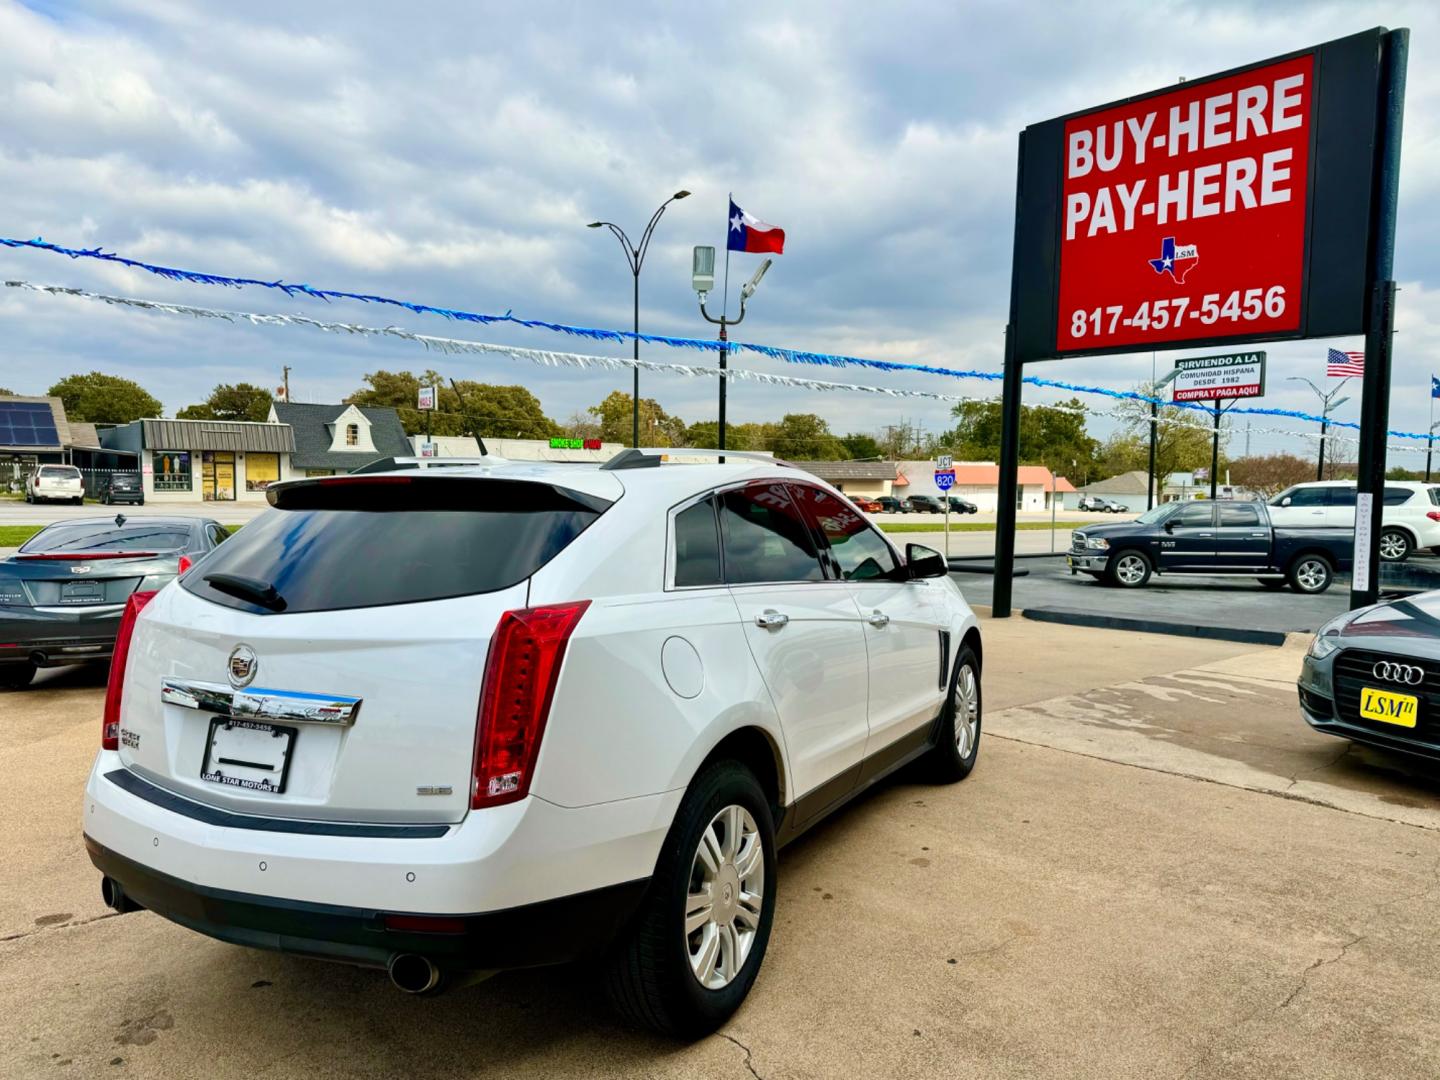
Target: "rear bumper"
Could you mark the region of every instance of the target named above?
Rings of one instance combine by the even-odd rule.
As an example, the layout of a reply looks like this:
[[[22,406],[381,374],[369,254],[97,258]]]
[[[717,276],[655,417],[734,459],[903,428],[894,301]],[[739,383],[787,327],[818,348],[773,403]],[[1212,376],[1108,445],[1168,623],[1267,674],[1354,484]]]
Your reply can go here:
[[[120,784],[106,775],[132,776],[114,751],[100,751],[87,784],[83,825],[93,861],[139,903],[183,925],[224,940],[365,964],[382,964],[396,951],[413,951],[472,967],[528,966],[562,961],[585,949],[603,946],[643,894],[683,791],[568,810],[535,797],[470,814],[459,823],[435,826],[389,826],[233,815],[159,787],[142,777]],[[383,913],[460,918],[466,927],[460,934],[400,934],[382,929]]]
[[[75,612],[38,611],[32,608],[0,607],[0,663],[26,661],[39,653],[40,666],[59,666],[109,659],[117,636],[122,609],[102,614],[86,614]]]
[[[229,943],[373,967],[385,967],[391,957],[405,952],[427,956],[443,967],[459,969],[506,969],[564,963],[595,951],[615,937],[641,901],[649,880],[634,881],[501,911],[457,916],[454,932],[430,933],[386,929],[385,914],[406,914],[369,908],[293,901],[202,886],[162,873],[121,855],[86,835],[86,849],[94,866],[121,885],[128,899],[180,925]]]

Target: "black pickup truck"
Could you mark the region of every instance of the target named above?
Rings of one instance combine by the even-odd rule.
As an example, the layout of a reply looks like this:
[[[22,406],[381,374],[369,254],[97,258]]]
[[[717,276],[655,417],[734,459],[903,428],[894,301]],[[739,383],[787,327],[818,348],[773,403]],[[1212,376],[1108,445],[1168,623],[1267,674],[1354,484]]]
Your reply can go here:
[[[1131,522],[1109,525],[1087,525],[1073,531],[1067,562],[1072,574],[1084,572],[1118,586],[1134,588],[1144,585],[1153,574],[1254,576],[1267,588],[1280,588],[1287,582],[1300,593],[1320,593],[1328,589],[1335,573],[1352,566],[1354,535],[1352,528],[1273,528],[1264,503],[1226,500],[1167,503],[1156,507]]]

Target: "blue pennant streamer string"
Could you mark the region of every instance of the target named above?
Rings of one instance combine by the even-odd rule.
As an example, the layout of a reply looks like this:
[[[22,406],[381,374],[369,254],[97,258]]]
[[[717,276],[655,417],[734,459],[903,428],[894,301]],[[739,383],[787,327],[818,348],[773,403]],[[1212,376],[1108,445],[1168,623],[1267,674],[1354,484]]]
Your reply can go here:
[[[483,324],[509,324],[600,341],[627,343],[634,339],[662,346],[718,352],[720,341],[568,325],[544,320],[516,318],[509,309],[502,315],[477,313],[363,293],[316,288],[309,285],[221,275],[164,266],[127,258],[99,247],[75,250],[38,239],[26,240],[0,237],[0,247],[49,251],[75,259],[88,258],[137,269],[174,281],[234,288],[250,286],[278,290],[291,297],[303,296],[326,301],[345,300],[398,307],[415,313],[436,315],[456,321]],[[730,351],[746,351],[790,363],[837,367],[853,366],[888,372],[911,372],[954,378],[999,381],[1002,373],[951,368],[824,353],[743,342],[729,342]],[[1180,408],[1210,414],[1211,406],[1197,402],[1172,402],[1131,391],[1123,391],[1026,375],[1023,381],[1034,386]],[[1281,417],[1322,424],[1322,417],[1296,410],[1234,406],[1226,414]],[[1360,430],[1359,423],[1327,418],[1330,427]],[[1428,439],[1428,435],[1391,430],[1390,436],[1412,439]]]

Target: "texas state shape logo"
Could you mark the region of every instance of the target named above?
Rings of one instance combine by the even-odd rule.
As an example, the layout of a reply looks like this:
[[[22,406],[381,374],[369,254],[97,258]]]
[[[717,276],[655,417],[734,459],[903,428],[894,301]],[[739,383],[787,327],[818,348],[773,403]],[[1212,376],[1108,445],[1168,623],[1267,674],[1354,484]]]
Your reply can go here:
[[[1169,274],[1175,283],[1183,283],[1187,275],[1198,263],[1198,245],[1192,244],[1177,246],[1175,237],[1165,237],[1162,243],[1161,257],[1147,260],[1156,274]]]

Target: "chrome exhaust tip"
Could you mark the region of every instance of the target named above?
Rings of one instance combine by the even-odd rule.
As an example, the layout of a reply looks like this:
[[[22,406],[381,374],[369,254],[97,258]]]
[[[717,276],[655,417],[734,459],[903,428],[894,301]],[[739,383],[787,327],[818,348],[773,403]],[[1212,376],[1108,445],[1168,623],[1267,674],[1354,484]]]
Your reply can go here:
[[[433,961],[417,954],[397,954],[390,958],[387,968],[388,973],[393,985],[403,992],[411,994],[422,994],[432,992],[439,987],[442,977],[441,970]]]

